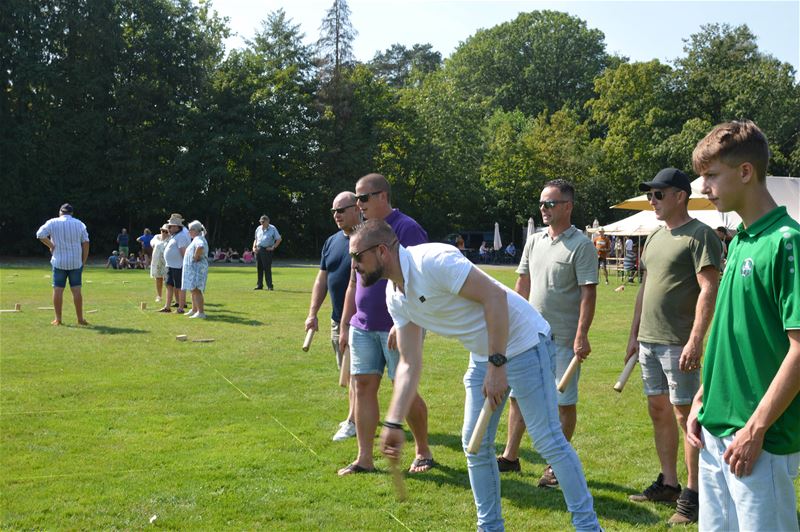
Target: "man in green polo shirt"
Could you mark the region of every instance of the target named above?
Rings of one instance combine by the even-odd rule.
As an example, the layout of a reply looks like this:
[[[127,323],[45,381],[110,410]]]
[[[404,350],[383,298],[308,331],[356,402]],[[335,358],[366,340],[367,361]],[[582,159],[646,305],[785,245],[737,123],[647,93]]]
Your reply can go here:
[[[653,180],[640,184],[640,190],[645,191],[657,217],[665,224],[650,235],[644,244],[640,263],[644,273],[636,302],[625,360],[638,354],[650,418],[653,425],[655,446],[661,469],[655,482],[638,494],[630,495],[629,499],[635,502],[677,503],[676,513],[669,520],[669,524],[685,524],[698,521],[698,450],[686,443],[682,446],[687,472],[687,484],[683,490],[678,480],[677,461],[679,445],[678,424],[686,434],[686,423],[693,398],[700,385],[700,365],[705,334],[711,321],[719,279],[721,260],[721,243],[712,228],[691,217],[687,210],[691,187],[688,176],[676,168],[667,168],[658,172]]]
[[[517,272],[519,276],[514,290],[525,298],[549,323],[553,334],[556,353],[554,372],[558,383],[574,356],[584,361],[591,351],[588,339],[588,331],[594,317],[598,279],[597,259],[595,249],[590,239],[572,225],[571,219],[574,197],[574,186],[561,178],[546,183],[540,197],[539,206],[543,222],[549,229],[530,236],[526,242]],[[501,472],[520,471],[518,452],[526,426],[512,392],[508,423],[508,435],[505,451],[498,458],[498,466]],[[578,381],[580,373],[580,368],[563,391],[556,394],[562,431],[568,442],[573,437],[577,420]],[[559,482],[548,464],[537,484],[541,487],[557,487]]]
[[[767,139],[752,121],[721,123],[699,142],[693,153],[693,169],[703,176],[703,191],[720,212],[735,211],[743,220],[729,248],[726,267],[720,287],[708,344],[703,383],[694,400],[689,418],[687,440],[700,450],[700,530],[798,530],[797,501],[794,484],[800,462],[800,292],[800,225],[788,215],[785,207],[777,207],[765,184],[769,153]]]

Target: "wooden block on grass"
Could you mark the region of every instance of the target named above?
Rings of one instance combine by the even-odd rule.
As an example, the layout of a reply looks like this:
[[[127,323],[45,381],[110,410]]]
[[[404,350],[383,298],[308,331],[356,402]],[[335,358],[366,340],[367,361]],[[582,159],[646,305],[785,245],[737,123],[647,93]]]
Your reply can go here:
[[[176,338],[176,340],[181,341],[185,341],[189,338],[188,337],[187,335],[177,335]]]

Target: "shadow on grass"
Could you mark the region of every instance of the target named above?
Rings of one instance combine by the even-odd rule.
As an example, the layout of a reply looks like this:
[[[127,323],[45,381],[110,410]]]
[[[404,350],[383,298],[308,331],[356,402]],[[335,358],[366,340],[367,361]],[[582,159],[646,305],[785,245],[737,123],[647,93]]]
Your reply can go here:
[[[521,458],[528,466],[525,477],[514,473],[501,475],[502,493],[509,503],[519,508],[532,507],[562,511],[566,510],[564,499],[560,489],[537,488],[536,484],[539,471],[547,464],[537,453],[528,447],[520,451]],[[632,524],[655,524],[661,522],[662,517],[647,505],[629,502],[626,496],[636,490],[628,486],[622,486],[614,483],[592,480],[588,477],[587,483],[594,499],[595,510],[601,521],[610,520]],[[423,481],[434,482],[438,485],[449,485],[469,487],[469,479],[464,458],[464,469],[455,469],[439,463],[435,469],[429,474],[406,475],[405,477]],[[461,436],[450,434],[429,434],[429,441],[431,445],[447,447],[457,452],[462,452]],[[613,497],[597,493],[601,491],[610,491],[619,494]],[[496,446],[496,454],[501,454],[504,441]]]
[[[86,328],[89,330],[96,331],[100,334],[112,335],[121,334],[140,334],[149,333],[149,330],[138,329],[123,327],[114,327],[103,325],[99,325],[91,324]]]
[[[220,322],[248,326],[260,326],[265,324],[261,321],[250,319],[245,319],[232,315],[233,313],[226,311],[227,312],[214,313],[210,314],[207,319],[211,322]]]

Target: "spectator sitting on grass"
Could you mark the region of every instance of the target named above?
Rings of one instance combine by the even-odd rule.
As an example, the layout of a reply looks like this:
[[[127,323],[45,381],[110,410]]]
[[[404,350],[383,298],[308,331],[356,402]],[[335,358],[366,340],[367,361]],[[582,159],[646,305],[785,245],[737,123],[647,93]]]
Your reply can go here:
[[[106,265],[106,269],[111,268],[116,270],[119,269],[119,262],[118,251],[112,251],[112,255],[108,257],[107,263]]]
[[[254,256],[251,250],[247,249],[245,249],[242,255],[242,261],[246,264],[252,264],[254,261]]]

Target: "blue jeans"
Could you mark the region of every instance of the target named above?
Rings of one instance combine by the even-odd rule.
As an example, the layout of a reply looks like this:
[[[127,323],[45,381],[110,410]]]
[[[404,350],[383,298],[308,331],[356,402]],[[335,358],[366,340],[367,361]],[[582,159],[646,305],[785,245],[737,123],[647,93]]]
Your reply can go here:
[[[552,467],[557,477],[575,528],[580,531],[601,531],[578,456],[562,433],[557,406],[553,367],[554,347],[550,339],[540,334],[538,345],[509,359],[506,365],[508,383],[514,393],[535,448]],[[484,401],[482,386],[486,375],[488,363],[471,361],[464,378],[466,396],[462,443],[467,460],[468,471],[478,514],[478,529],[488,531],[505,530],[501,510],[500,478],[496,457],[494,453],[496,432],[505,401],[493,414],[477,454],[468,454],[466,449]]]
[[[800,462],[800,453],[777,455],[764,451],[760,454],[750,475],[740,478],[730,472],[730,467],[723,459],[723,454],[733,440],[733,435],[722,438],[715,437],[704,428],[702,432],[705,446],[700,452],[699,465],[699,516],[698,531],[731,530],[753,531],[760,530],[799,531],[796,511],[797,507],[794,484]]]

